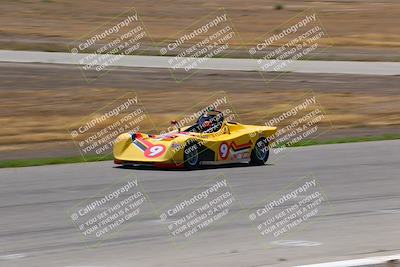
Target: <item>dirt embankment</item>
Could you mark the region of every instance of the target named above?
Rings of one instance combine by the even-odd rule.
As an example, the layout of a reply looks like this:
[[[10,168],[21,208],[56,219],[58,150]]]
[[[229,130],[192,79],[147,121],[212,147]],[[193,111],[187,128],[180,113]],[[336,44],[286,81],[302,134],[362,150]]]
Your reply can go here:
[[[310,8],[314,9],[327,34],[321,41],[321,44],[333,43],[332,47],[312,56],[317,59],[387,61],[400,61],[400,33],[398,27],[398,15],[400,11],[400,2],[395,0],[373,1],[304,1],[290,0],[274,1],[270,0],[264,1],[255,0],[245,1],[234,0],[220,1],[201,0],[197,1],[172,1],[167,4],[153,3],[143,0],[132,3],[123,0],[107,1],[92,0],[80,1],[56,0],[27,0],[23,1],[3,0],[1,4],[0,31],[0,49],[55,51],[69,51],[68,44],[90,33],[98,27],[131,8],[133,3],[140,16],[151,38],[146,45],[138,51],[142,53],[158,55],[157,45],[166,40],[170,40],[186,27],[221,8],[225,9],[242,40],[232,44],[234,52],[230,53],[230,57],[248,57],[245,47],[256,43],[259,38],[269,33],[283,30],[283,24],[301,12]]]
[[[375,135],[400,132],[400,109],[398,104],[400,100],[400,76],[367,76],[332,74],[285,74],[276,78],[272,82],[266,83],[257,72],[225,71],[199,71],[188,80],[177,84],[167,69],[132,68],[128,69],[121,68],[110,72],[90,83],[84,80],[80,71],[76,66],[0,63],[1,126],[0,147],[2,158],[23,158],[68,155],[77,155],[78,151],[73,144],[67,128],[72,125],[76,125],[90,114],[128,92],[136,92],[140,100],[156,125],[162,127],[168,125],[171,119],[175,119],[187,111],[192,109],[194,105],[208,99],[215,91],[225,91],[231,104],[243,123],[261,123],[268,115],[278,111],[290,108],[292,102],[302,98],[305,92],[313,91],[333,126],[328,132],[317,138],[328,139],[339,137]],[[272,80],[274,74],[268,74]]]

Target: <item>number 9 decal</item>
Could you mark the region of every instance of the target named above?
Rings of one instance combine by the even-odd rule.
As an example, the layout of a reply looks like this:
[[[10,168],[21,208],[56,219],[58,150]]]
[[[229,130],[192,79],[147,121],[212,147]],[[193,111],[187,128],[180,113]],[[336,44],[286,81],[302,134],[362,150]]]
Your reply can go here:
[[[144,151],[144,155],[149,158],[153,158],[161,156],[165,151],[166,149],[164,145],[156,145],[149,147]]]
[[[229,147],[227,143],[224,142],[220,144],[219,149],[219,155],[222,160],[226,160],[228,158],[229,152]]]

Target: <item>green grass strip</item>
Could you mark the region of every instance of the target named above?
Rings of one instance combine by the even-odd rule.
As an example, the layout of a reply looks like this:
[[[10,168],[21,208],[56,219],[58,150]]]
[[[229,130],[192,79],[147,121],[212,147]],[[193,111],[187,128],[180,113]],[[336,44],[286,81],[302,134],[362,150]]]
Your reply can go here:
[[[84,159],[80,156],[68,157],[53,158],[33,159],[26,159],[6,160],[0,161],[0,168],[20,167],[37,166],[47,165],[60,164],[74,163],[89,162],[112,160],[112,155],[104,157],[105,156],[89,156]]]
[[[54,158],[36,159],[28,159],[6,160],[0,161],[0,168],[9,168],[20,167],[37,166],[59,164],[73,163],[90,162],[111,160],[114,158],[110,155],[105,157],[103,156],[87,156],[84,160],[81,156],[69,157]],[[400,139],[400,134],[385,134],[377,136],[355,137],[347,137],[339,138],[328,140],[305,140],[297,143],[292,147],[308,146],[326,144],[335,144],[346,143],[363,142],[376,141],[391,140],[395,140]]]

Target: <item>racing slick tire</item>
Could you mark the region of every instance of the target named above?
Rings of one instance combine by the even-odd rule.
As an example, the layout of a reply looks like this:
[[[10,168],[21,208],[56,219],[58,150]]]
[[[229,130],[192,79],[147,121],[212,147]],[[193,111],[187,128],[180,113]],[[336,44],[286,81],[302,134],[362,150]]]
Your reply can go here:
[[[251,157],[250,164],[253,165],[264,165],[267,161],[269,157],[269,144],[266,138],[262,137],[258,139],[251,153]]]
[[[197,142],[193,141],[188,141],[185,146],[184,153],[184,165],[185,169],[189,169],[189,170],[193,169],[197,169],[199,166],[200,161],[199,150],[199,145]]]

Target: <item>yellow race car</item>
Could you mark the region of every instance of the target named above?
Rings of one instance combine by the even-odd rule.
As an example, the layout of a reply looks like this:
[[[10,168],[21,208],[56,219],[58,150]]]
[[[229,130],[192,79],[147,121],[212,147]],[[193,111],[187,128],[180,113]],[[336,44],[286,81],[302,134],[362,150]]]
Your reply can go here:
[[[231,121],[225,121],[223,112],[215,110],[210,110],[200,116],[194,125],[177,129],[166,134],[154,135],[142,133],[125,133],[120,135],[113,146],[114,163],[121,165],[150,165],[155,167],[168,168],[176,168],[195,169],[202,165],[230,164],[231,163],[249,163],[255,165],[261,165],[267,162],[269,155],[269,141],[273,136],[277,129],[273,127],[250,125],[246,125]],[[176,120],[172,122],[176,127]]]

